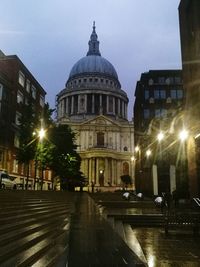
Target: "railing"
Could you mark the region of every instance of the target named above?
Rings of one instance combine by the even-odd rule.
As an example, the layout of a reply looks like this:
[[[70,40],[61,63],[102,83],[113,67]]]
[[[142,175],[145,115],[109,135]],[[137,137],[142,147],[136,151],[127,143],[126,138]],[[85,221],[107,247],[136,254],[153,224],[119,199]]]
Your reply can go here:
[[[193,198],[193,199],[198,207],[200,207],[200,198]]]
[[[168,234],[169,228],[189,228],[193,230],[193,234],[195,235],[198,234],[199,230],[200,222],[200,217],[196,214],[186,214],[188,215],[182,214],[174,214],[176,215],[167,214],[165,217],[164,230],[165,228],[165,234]]]

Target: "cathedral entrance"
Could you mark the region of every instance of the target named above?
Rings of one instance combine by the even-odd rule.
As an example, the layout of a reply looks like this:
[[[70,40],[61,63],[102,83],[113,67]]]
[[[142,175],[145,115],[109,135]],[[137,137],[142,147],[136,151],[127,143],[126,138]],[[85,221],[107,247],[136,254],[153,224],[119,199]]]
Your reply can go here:
[[[99,182],[100,186],[104,186],[104,170],[100,170],[99,173]]]

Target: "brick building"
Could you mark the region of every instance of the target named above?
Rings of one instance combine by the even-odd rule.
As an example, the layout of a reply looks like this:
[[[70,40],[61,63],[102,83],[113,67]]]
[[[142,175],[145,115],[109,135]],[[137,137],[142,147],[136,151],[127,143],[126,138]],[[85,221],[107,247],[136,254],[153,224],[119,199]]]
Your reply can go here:
[[[191,196],[195,196],[199,195],[200,191],[200,123],[200,57],[200,0],[180,0],[179,11],[180,32],[181,48],[182,57],[183,77],[183,83],[186,94],[185,119],[187,122],[187,126],[190,132],[190,136],[188,142],[187,149],[188,147],[188,164],[189,184],[189,188]]]
[[[23,164],[18,164],[16,157],[16,149],[19,145],[18,130],[19,121],[17,120],[21,117],[20,103],[28,103],[29,95],[31,97],[34,108],[37,112],[41,112],[44,106],[46,92],[22,62],[16,55],[9,55],[7,56],[0,50],[0,169],[6,170],[10,175],[16,177],[16,182],[24,185],[26,176]],[[32,162],[30,168],[30,176],[29,187],[33,188],[33,179],[35,175],[35,171],[34,162]],[[45,175],[46,179],[44,188],[51,184],[50,175],[47,171]],[[39,170],[36,176],[40,176]]]

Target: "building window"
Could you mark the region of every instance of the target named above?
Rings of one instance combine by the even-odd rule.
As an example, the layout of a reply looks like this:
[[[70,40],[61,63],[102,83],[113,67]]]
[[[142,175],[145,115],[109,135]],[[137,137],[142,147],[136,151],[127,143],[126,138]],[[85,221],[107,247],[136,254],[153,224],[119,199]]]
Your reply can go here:
[[[23,103],[23,98],[24,100],[23,93],[22,92],[18,90],[17,93],[17,103]]]
[[[45,100],[44,96],[40,95],[40,106],[43,107],[44,107]]]
[[[21,86],[24,87],[25,83],[25,76],[20,70],[19,73],[18,81]]]
[[[181,78],[180,77],[176,77],[174,78],[175,84],[180,84],[181,82]]]
[[[155,109],[155,116],[156,118],[160,118],[160,109]]]
[[[166,91],[164,90],[154,90],[154,98],[157,99],[166,99]]]
[[[13,161],[13,171],[14,173],[18,173],[18,162],[15,158]]]
[[[33,85],[31,86],[32,96],[35,100],[36,98],[36,89]]]
[[[149,90],[145,90],[145,99],[149,99]]]
[[[148,119],[150,116],[150,110],[148,109],[144,109],[144,119]]]
[[[172,99],[176,99],[176,90],[172,90],[170,91],[171,97]]]
[[[128,151],[128,149],[125,145],[124,150],[124,151]]]
[[[104,133],[102,132],[98,132],[97,135],[97,146],[99,146],[103,147],[104,145]]]
[[[160,96],[159,91],[160,90],[154,90],[154,97],[155,99],[159,99]]]
[[[129,175],[129,164],[126,162],[124,162],[123,165],[123,175]]]
[[[164,84],[165,82],[165,78],[163,77],[159,77],[158,80],[159,85],[160,84]]]
[[[165,109],[155,109],[155,117],[157,118],[161,118],[162,117],[163,118],[167,116],[167,110]]]
[[[19,142],[19,136],[17,135],[15,135],[14,140],[14,146],[18,148],[19,148],[20,143]]]
[[[153,85],[154,82],[153,79],[149,79],[148,83],[149,85]]]
[[[30,92],[31,85],[29,80],[26,80],[26,90],[29,94]]]
[[[166,99],[166,91],[164,90],[160,90],[160,98],[162,99]]]
[[[15,120],[15,124],[18,125],[20,125],[21,113],[17,112],[16,113]]]
[[[178,99],[182,99],[183,97],[183,90],[179,89],[181,90],[177,90],[177,97]]]

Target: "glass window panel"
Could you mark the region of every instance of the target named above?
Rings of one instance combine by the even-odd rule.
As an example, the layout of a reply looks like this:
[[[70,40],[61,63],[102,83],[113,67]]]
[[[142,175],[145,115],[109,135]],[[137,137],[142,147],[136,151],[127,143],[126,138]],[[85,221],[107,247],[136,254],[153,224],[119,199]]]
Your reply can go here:
[[[150,110],[148,109],[144,109],[144,118],[146,119],[150,117]]]
[[[149,99],[149,90],[145,90],[145,99]]]
[[[154,90],[154,97],[155,99],[159,99],[160,95],[159,94],[159,90]]]
[[[172,99],[176,99],[177,98],[176,95],[176,90],[171,90],[170,94],[171,92],[171,97]]]
[[[177,90],[177,97],[178,99],[182,99],[183,97],[183,90],[179,89],[181,90]]]

